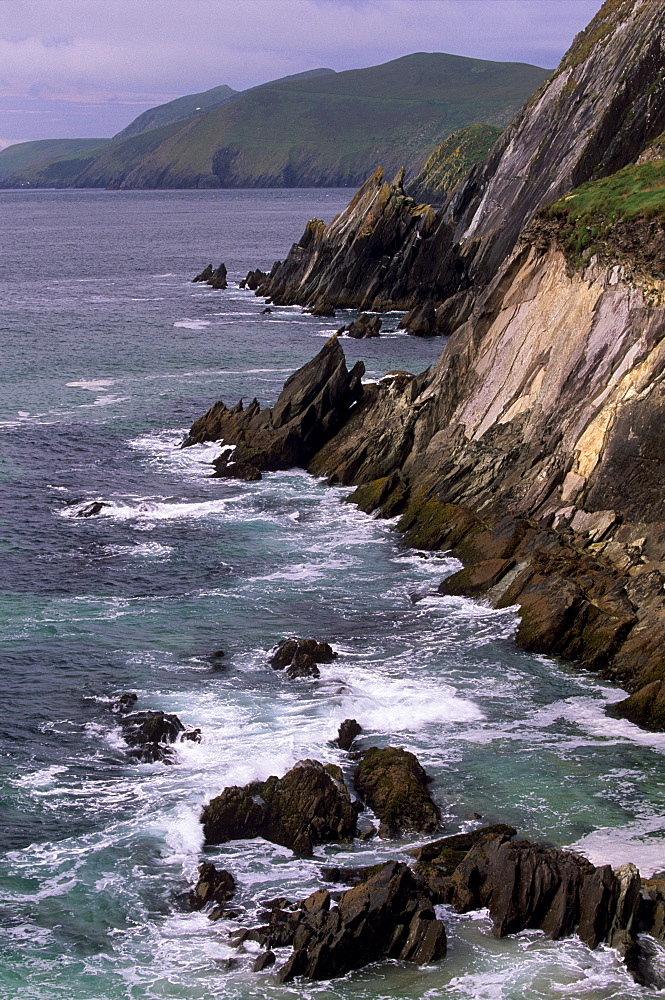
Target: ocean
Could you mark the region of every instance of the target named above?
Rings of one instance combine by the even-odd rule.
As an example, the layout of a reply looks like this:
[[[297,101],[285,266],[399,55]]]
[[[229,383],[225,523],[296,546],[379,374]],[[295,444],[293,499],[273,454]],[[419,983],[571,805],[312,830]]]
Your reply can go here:
[[[520,652],[513,643],[516,612],[435,594],[438,582],[460,565],[447,555],[405,549],[391,521],[370,518],[345,501],[349,492],[296,470],[270,474],[254,484],[209,478],[217,445],[179,449],[189,425],[216,400],[273,403],[285,379],[355,314],[322,319],[282,306],[263,316],[263,301],[237,285],[247,271],[283,257],[312,215],[328,220],[349,201],[349,190],[263,191],[1,191],[0,324],[2,335],[0,418],[0,628],[0,999],[5,1000],[244,1000],[250,998],[517,1000],[627,1000],[652,994],[635,984],[611,949],[590,951],[575,938],[555,943],[532,931],[497,941],[485,912],[460,916],[443,909],[450,952],[436,967],[378,964],[331,983],[276,985],[269,972],[251,973],[252,952],[238,953],[228,943],[228,930],[251,921],[260,901],[282,895],[298,900],[322,884],[321,863],[368,864],[402,855],[418,838],[324,846],[309,860],[260,839],[205,849],[198,817],[203,804],[226,786],[281,774],[303,757],[348,765],[345,755],[330,744],[342,719],[353,716],[362,724],[364,745],[395,745],[415,752],[434,779],[432,790],[450,834],[496,821],[511,823],[526,837],[581,851],[595,863],[635,862],[645,876],[664,867],[665,794],[661,780],[665,738],[604,715],[622,691],[572,665]],[[127,690],[139,695],[135,708],[168,710],[202,732],[202,742],[176,745],[176,763],[138,764],[129,757],[111,704]],[[406,337],[391,314],[378,340],[342,341],[349,363],[362,359],[372,380],[395,368],[419,372],[435,361],[443,342]],[[315,681],[290,681],[267,666],[267,650],[289,634],[329,640],[340,655]],[[185,898],[203,858],[231,871],[238,882],[238,920],[212,922],[187,908]],[[190,280],[205,264],[225,261],[231,286],[221,293]],[[75,516],[94,499],[107,504],[96,518]]]

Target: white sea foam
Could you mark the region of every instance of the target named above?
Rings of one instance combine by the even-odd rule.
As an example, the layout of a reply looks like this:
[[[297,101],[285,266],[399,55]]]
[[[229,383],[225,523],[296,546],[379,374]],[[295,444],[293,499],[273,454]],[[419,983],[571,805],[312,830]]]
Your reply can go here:
[[[200,319],[193,319],[185,318],[181,320],[174,322],[173,325],[176,328],[182,328],[195,331],[202,330],[211,325],[211,321]]]
[[[583,854],[596,865],[610,864],[615,867],[628,862],[634,863],[645,877],[665,870],[665,814],[636,820],[623,826],[597,829],[578,840],[571,848]]]
[[[218,519],[231,520],[238,519],[232,506],[245,499],[239,496],[201,502],[158,501],[146,500],[131,504],[112,500],[106,503],[97,516],[122,521],[142,521],[147,522],[197,519],[213,517]],[[60,512],[62,517],[76,517],[80,511],[86,508],[94,500],[88,500],[83,503],[79,503]]]
[[[117,379],[93,379],[91,380],[73,381],[65,384],[69,387],[75,387],[90,391],[95,391],[106,388],[116,383]]]

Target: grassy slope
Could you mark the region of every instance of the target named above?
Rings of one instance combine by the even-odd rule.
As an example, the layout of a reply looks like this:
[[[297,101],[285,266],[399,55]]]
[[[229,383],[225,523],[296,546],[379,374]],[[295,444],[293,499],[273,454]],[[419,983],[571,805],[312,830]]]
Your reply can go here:
[[[421,171],[409,187],[409,193],[417,200],[442,205],[473,165],[484,158],[502,130],[496,126],[475,124],[455,132],[446,139],[430,156]]]
[[[136,118],[127,126],[112,138],[116,139],[125,138],[184,119],[192,115],[212,109],[225,103],[239,93],[225,84],[200,93],[187,95],[169,102],[147,110]]]
[[[0,152],[0,180],[16,172],[47,162],[64,155],[79,155],[106,144],[109,140],[101,138],[97,139],[51,139],[31,141],[19,143],[9,146]]]
[[[139,137],[109,144],[99,157],[78,174],[75,184],[86,186],[124,185],[142,187],[329,185],[358,183],[380,163],[390,172],[405,162],[415,174],[435,147],[452,132],[476,122],[504,125],[545,77],[548,71],[524,64],[496,63],[437,53],[418,53],[373,68],[299,79],[281,80],[244,93],[225,105],[163,129],[151,130],[149,150],[124,145]],[[51,183],[42,171],[34,171],[28,179],[32,184]]]

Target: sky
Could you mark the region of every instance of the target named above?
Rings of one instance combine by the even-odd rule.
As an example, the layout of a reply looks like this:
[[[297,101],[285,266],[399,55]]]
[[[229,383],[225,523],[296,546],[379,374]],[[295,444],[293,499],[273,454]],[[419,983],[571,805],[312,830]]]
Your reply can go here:
[[[115,134],[145,109],[189,93],[199,92],[225,83],[238,91],[292,73],[323,66],[337,71],[374,65],[417,51],[437,51],[493,60],[527,62],[549,68],[555,67],[575,36],[601,7],[601,0],[0,0],[0,149],[14,142],[43,138],[104,137]]]

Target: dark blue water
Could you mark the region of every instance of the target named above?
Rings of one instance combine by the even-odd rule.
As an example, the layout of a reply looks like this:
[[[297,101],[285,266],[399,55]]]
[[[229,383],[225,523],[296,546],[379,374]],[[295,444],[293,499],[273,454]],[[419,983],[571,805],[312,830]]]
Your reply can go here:
[[[489,936],[486,918],[446,915],[451,941],[450,957],[433,969],[380,965],[333,984],[280,987],[250,972],[251,954],[228,972],[228,924],[187,912],[180,899],[204,854],[198,818],[201,805],[225,786],[284,771],[301,757],[343,761],[328,744],[343,717],[358,718],[372,742],[412,748],[435,777],[433,788],[450,832],[500,818],[529,835],[579,847],[597,862],[634,860],[646,873],[663,865],[664,795],[659,780],[665,738],[604,717],[603,705],[621,694],[565,665],[519,653],[511,640],[516,618],[467,601],[429,596],[414,605],[410,595],[430,593],[454,562],[402,549],[390,523],[373,520],[344,502],[346,493],[297,471],[266,476],[257,484],[231,483],[208,478],[217,446],[178,449],[187,427],[216,399],[273,401],[287,375],[315,354],[347,315],[324,321],[288,307],[261,316],[263,302],[236,285],[247,270],[283,256],[311,216],[330,218],[347,203],[349,191],[2,192],[0,282],[1,375],[0,528],[0,997],[81,1000],[278,997],[444,997],[484,1000],[572,996],[602,1000],[642,996],[610,951],[591,953],[576,941],[551,943],[534,934],[499,942]],[[321,857],[371,860],[398,855],[403,844],[384,842],[320,849],[318,860],[303,861],[261,840],[209,849],[205,855],[235,873],[241,906],[250,914],[260,897],[306,894],[317,885]],[[179,745],[177,765],[130,763],[110,705],[126,689],[138,692],[138,707],[169,710],[203,731],[203,743]],[[387,318],[388,335],[372,341],[343,341],[349,362],[363,358],[370,379],[397,367],[419,372],[435,360],[441,345],[392,332],[398,317]],[[317,682],[289,682],[266,667],[265,651],[287,634],[310,634],[332,641],[341,654]],[[220,294],[189,280],[204,264],[224,260],[232,286]],[[109,504],[96,519],[74,516],[96,498]],[[227,651],[224,672],[212,671],[208,654],[221,647]]]

